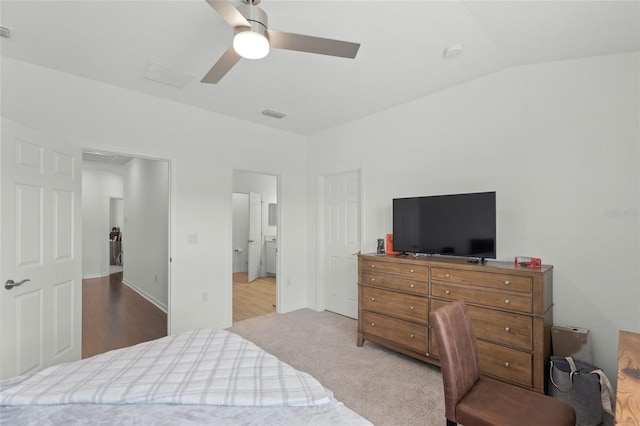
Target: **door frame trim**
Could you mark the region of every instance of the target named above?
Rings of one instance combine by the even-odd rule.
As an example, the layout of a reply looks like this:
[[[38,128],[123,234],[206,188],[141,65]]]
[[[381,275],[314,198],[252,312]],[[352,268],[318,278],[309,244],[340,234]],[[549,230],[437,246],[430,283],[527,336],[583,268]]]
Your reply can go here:
[[[328,177],[348,173],[355,172],[359,173],[360,212],[359,223],[359,240],[360,252],[362,249],[362,243],[365,239],[364,226],[364,196],[365,166],[356,166],[358,167],[348,168],[330,172],[318,173],[317,177],[316,228],[316,264],[315,311],[326,311],[325,261],[325,239],[324,237],[326,228],[325,215],[325,182]],[[313,308],[313,304],[310,303],[308,307]]]

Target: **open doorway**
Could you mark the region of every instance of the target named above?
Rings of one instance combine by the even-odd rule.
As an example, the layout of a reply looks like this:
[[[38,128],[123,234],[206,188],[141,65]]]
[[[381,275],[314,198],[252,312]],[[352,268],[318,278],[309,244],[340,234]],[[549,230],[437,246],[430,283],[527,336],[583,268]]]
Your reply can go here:
[[[170,170],[170,163],[165,160],[149,159],[109,153],[85,152],[83,156],[82,176],[83,248],[83,326],[82,353],[84,357],[162,337],[167,335],[169,302]]]
[[[233,234],[232,238],[233,278],[232,284],[233,304],[233,322],[277,311],[276,310],[278,279],[277,270],[278,260],[278,222],[277,207],[278,181],[277,176],[245,171],[233,171]]]
[[[109,239],[110,246],[109,253],[109,275],[123,271],[123,256],[122,243],[123,235],[122,230],[124,227],[124,202],[123,198],[116,198],[112,197],[110,200],[110,204],[109,213],[110,221],[109,230],[110,228]]]

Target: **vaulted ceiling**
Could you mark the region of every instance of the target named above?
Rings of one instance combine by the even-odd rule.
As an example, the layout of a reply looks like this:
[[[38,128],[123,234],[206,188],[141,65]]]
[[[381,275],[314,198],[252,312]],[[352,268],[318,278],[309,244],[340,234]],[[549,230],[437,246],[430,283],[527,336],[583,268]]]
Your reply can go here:
[[[0,24],[11,31],[11,39],[2,38],[1,55],[8,57],[158,97],[164,98],[298,134],[308,135],[439,91],[514,66],[602,55],[640,51],[640,2],[636,1],[420,1],[401,1],[263,0],[260,5],[269,16],[270,29],[362,43],[355,60],[273,49],[266,58],[259,60],[242,60],[216,85],[199,82],[232,42],[233,29],[203,0],[157,1],[4,1],[0,3]],[[182,89],[145,79],[144,74],[150,65],[173,72],[188,79]],[[462,55],[445,58],[444,49],[456,44],[463,46]],[[286,117],[277,119],[260,114],[267,109],[285,113]]]

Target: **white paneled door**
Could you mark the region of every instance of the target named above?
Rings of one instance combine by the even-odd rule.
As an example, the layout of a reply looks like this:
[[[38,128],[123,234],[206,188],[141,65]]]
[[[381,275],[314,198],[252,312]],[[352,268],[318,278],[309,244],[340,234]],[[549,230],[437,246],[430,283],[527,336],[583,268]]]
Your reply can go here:
[[[0,275],[0,379],[39,370],[50,365],[80,359],[81,352],[81,149],[64,142],[55,141],[33,130],[3,119],[1,148]]]
[[[248,252],[248,281],[251,282],[258,278],[260,274],[261,265],[262,241],[262,194],[250,192],[249,195],[249,229]]]
[[[357,318],[357,258],[356,254],[360,249],[360,171],[355,171],[325,176],[324,238],[325,244],[325,257],[324,261],[325,273],[325,305],[327,310],[353,318]]]

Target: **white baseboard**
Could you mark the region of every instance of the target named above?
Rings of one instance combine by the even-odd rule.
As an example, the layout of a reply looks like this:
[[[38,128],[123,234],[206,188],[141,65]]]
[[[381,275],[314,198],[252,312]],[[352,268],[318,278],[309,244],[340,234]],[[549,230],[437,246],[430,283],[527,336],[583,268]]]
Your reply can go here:
[[[291,312],[302,309],[306,308],[308,307],[303,304],[298,304],[300,305],[284,306],[282,308],[279,312],[281,314],[283,314]]]
[[[153,304],[164,312],[168,314],[168,308],[162,303],[158,301],[154,298],[130,282],[125,279],[123,279],[123,283],[129,287],[143,297],[148,301]]]
[[[84,275],[83,274],[82,279],[87,279],[100,278],[105,277],[110,275],[109,271],[95,274],[90,274]]]

